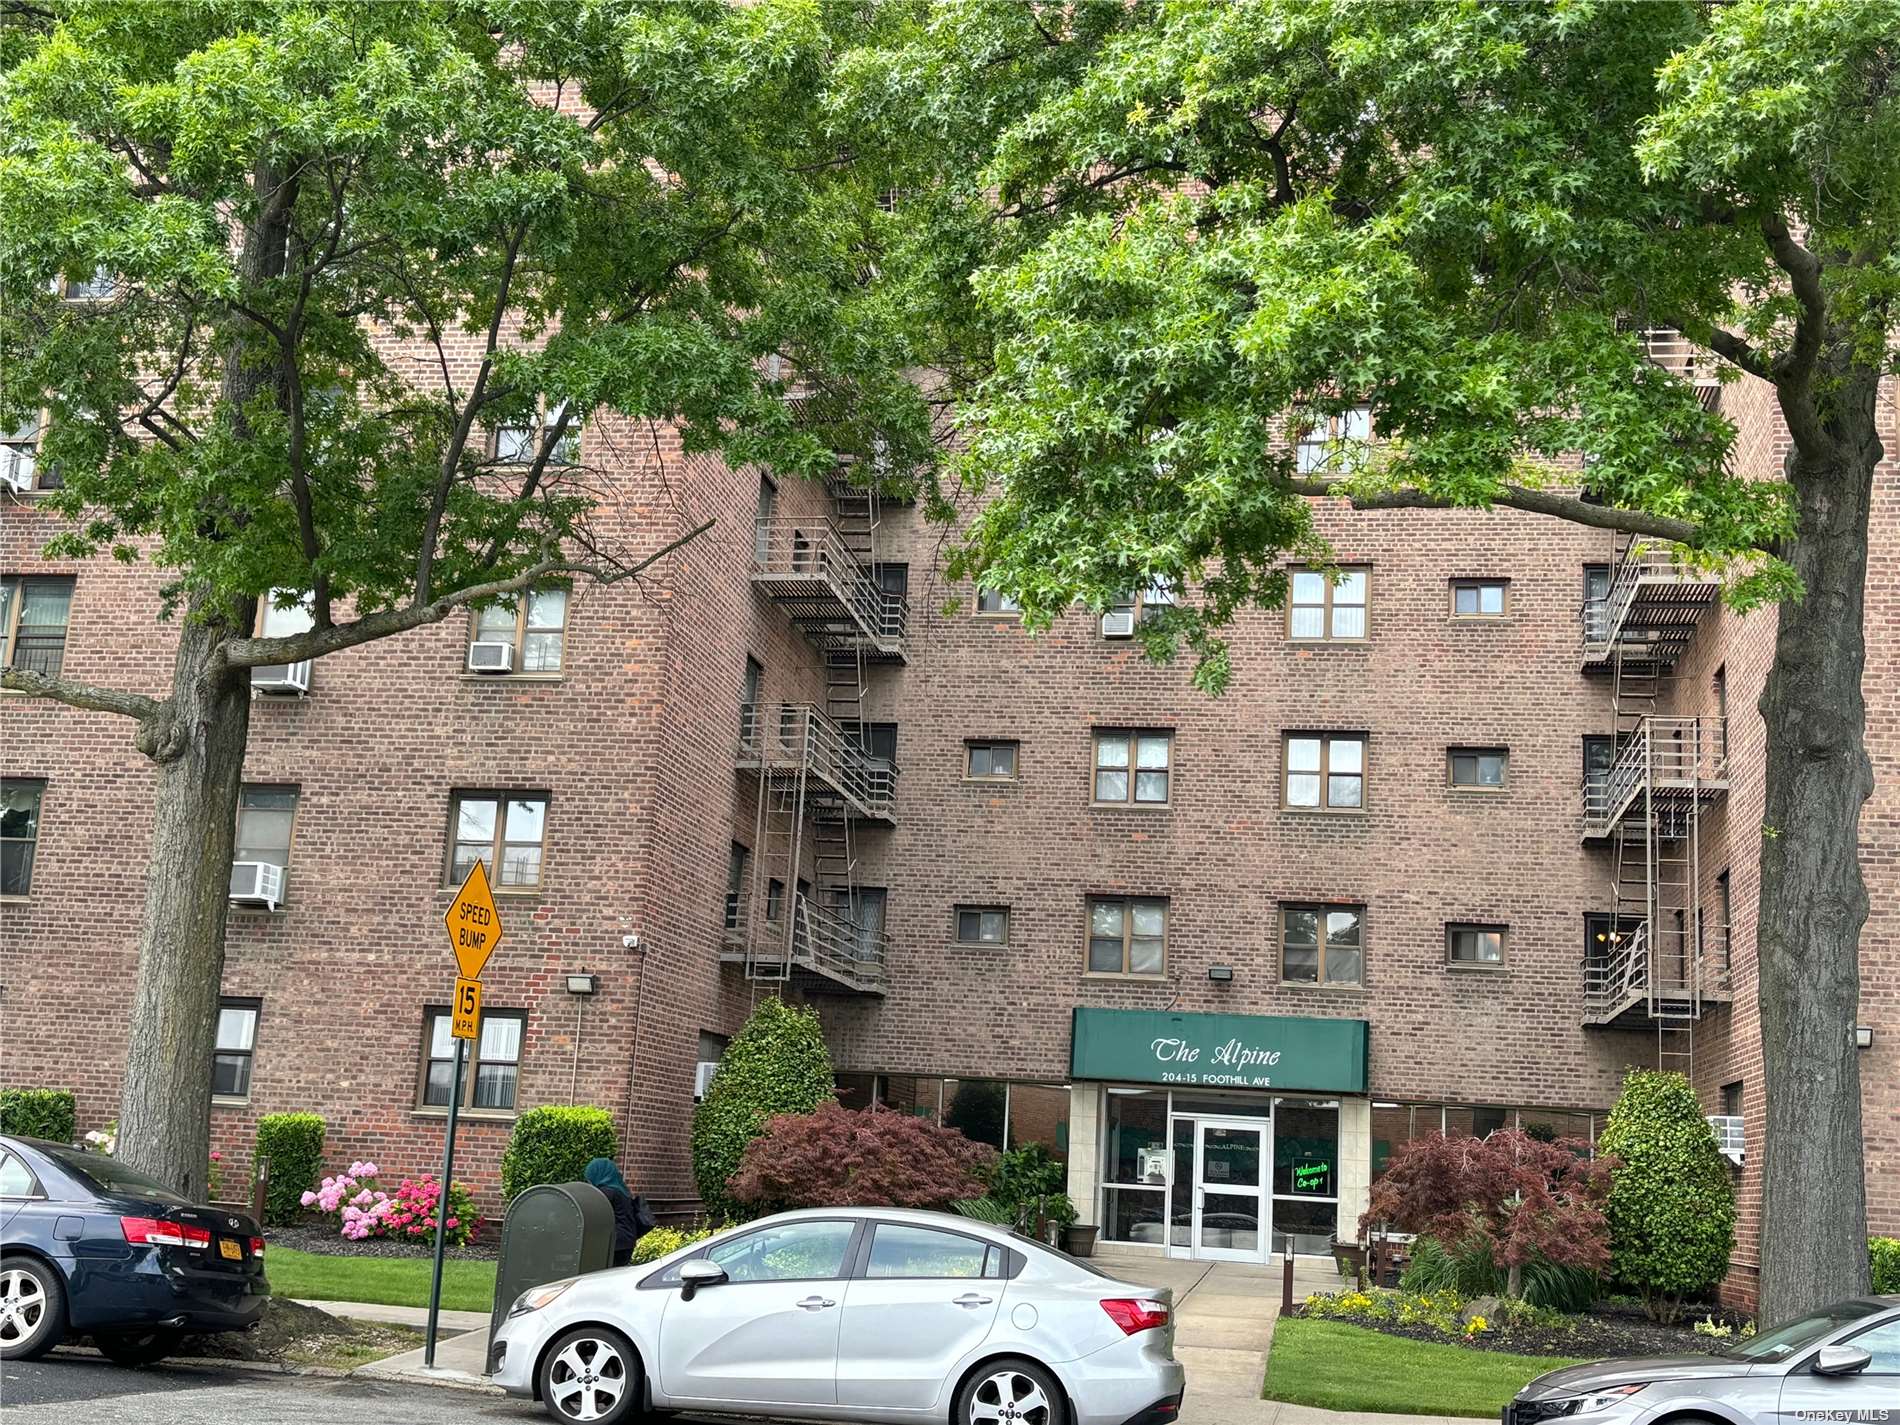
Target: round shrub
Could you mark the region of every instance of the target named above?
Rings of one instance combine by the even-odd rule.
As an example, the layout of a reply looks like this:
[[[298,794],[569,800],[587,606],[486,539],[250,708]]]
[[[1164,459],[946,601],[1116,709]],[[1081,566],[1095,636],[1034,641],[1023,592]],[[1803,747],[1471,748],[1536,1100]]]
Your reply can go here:
[[[619,1146],[609,1110],[593,1106],[544,1106],[524,1112],[517,1120],[501,1163],[502,1197],[509,1200],[531,1186],[583,1181],[586,1164],[596,1157],[617,1160]]]
[[[1638,1291],[1652,1316],[1673,1320],[1683,1299],[1705,1296],[1724,1278],[1733,1244],[1736,1213],[1731,1174],[1692,1087],[1680,1072],[1635,1071],[1628,1076],[1597,1145],[1599,1152],[1615,1160],[1606,1212],[1610,1224],[1613,1278]]]
[[[705,1226],[687,1229],[657,1227],[640,1236],[633,1251],[632,1262],[638,1264],[653,1262],[675,1251],[711,1236],[714,1229]]]
[[[810,1114],[785,1114],[770,1119],[765,1132],[746,1145],[740,1168],[729,1180],[731,1196],[760,1213],[810,1207],[873,1206],[946,1209],[955,1201],[980,1195],[996,1166],[996,1151],[926,1119],[881,1109],[854,1112],[830,1100]]]
[[[706,1096],[694,1111],[692,1153],[695,1178],[708,1214],[718,1221],[735,1217],[739,1207],[726,1185],[738,1168],[747,1144],[762,1132],[767,1121],[778,1114],[808,1114],[835,1095],[833,1072],[819,1021],[813,1011],[772,998],[764,999],[727,1048]]]
[[[73,1143],[76,1132],[76,1110],[74,1093],[66,1090],[26,1088],[0,1089],[0,1132],[20,1137],[35,1138],[64,1145]]]
[[[302,1195],[318,1184],[322,1164],[325,1121],[320,1115],[305,1112],[265,1115],[258,1120],[253,1161],[267,1156],[270,1162],[265,1214],[267,1224],[280,1225],[296,1222],[302,1212]]]

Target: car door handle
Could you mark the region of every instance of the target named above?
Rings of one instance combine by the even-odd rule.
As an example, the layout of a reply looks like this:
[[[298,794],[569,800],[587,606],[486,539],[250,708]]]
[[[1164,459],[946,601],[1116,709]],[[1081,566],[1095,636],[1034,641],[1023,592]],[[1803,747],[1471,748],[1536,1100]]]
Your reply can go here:
[[[970,1292],[953,1299],[953,1304],[966,1308],[973,1308],[978,1306],[990,1304],[994,1301],[993,1297]]]
[[[810,1311],[818,1311],[832,1307],[836,1304],[834,1300],[814,1295],[803,1299],[796,1303],[799,1308]]]

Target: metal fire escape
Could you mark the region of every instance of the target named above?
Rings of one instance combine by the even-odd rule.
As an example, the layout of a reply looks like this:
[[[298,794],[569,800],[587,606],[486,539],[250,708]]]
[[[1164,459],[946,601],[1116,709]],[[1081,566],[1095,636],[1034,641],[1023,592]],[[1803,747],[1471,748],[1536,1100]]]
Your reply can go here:
[[[868,828],[892,825],[897,767],[867,750],[863,716],[869,665],[905,662],[906,599],[881,587],[876,556],[880,510],[875,481],[859,483],[845,466],[828,483],[833,517],[773,519],[758,526],[752,582],[784,610],[822,658],[825,704],[750,705],[743,709],[737,766],[758,776],[757,813],[750,878],[739,917],[744,951],[726,957],[743,963],[748,978],[822,992],[881,993],[886,974],[881,909],[859,895],[858,850]]]
[[[1610,849],[1614,908],[1602,944],[1589,946],[1584,968],[1585,1024],[1626,1029],[1650,1023],[1656,1027],[1658,1067],[1692,1072],[1694,1024],[1709,1005],[1727,998],[1726,973],[1712,949],[1725,941],[1728,927],[1708,925],[1702,907],[1701,819],[1704,809],[1727,792],[1726,730],[1719,717],[1665,716],[1657,712],[1702,614],[1720,589],[1714,577],[1681,561],[1669,549],[1629,540],[1621,548],[1605,594],[1584,607],[1586,669],[1607,670],[1612,680],[1613,756],[1584,781],[1584,840]]]
[[[1721,717],[1663,716],[1678,663],[1693,642],[1700,620],[1719,594],[1718,577],[1685,561],[1672,547],[1625,537],[1617,544],[1606,587],[1583,606],[1585,672],[1608,672],[1612,690],[1613,732],[1609,761],[1585,774],[1584,840],[1610,849],[1613,907],[1597,943],[1586,947],[1584,1023],[1631,1028],[1650,1023],[1656,1027],[1658,1067],[1693,1075],[1694,1025],[1708,1006],[1729,997],[1726,960],[1715,948],[1726,945],[1728,926],[1709,924],[1702,907],[1702,811],[1727,791],[1727,730]],[[1722,385],[1716,359],[1671,329],[1641,331],[1647,361],[1689,383],[1706,410],[1718,407]]]

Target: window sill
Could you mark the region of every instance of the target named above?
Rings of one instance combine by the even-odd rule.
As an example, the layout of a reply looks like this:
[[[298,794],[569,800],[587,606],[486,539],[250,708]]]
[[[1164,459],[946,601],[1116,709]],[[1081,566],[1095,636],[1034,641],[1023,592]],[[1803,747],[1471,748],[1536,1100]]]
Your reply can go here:
[[[251,918],[277,919],[286,916],[292,908],[286,903],[280,903],[274,910],[266,906],[234,903],[229,905],[229,915]]]
[[[1080,977],[1086,981],[1141,984],[1146,985],[1166,985],[1172,982],[1166,973],[1156,974],[1132,974],[1088,971],[1084,970]]]
[[[1366,648],[1373,641],[1369,638],[1348,639],[1344,638],[1298,638],[1288,635],[1284,641],[1289,645],[1297,648],[1320,647],[1347,648]]]
[[[1088,805],[1091,811],[1137,812],[1149,814],[1171,812],[1172,802],[1155,803],[1151,802],[1109,802],[1091,801]]]
[[[32,900],[31,892],[24,894],[14,894],[0,895],[0,905],[23,905],[30,904]]]
[[[1306,806],[1282,804],[1281,811],[1297,815],[1313,815],[1349,819],[1362,819],[1368,816],[1368,809],[1364,807],[1354,807]]]
[[[969,942],[954,940],[949,944],[952,952],[983,951],[990,950],[999,951],[1005,951],[1011,948],[1008,941],[983,941]]]
[[[503,887],[490,882],[491,894],[498,898],[507,898],[521,900],[542,897],[545,893],[544,886],[524,887]],[[460,886],[439,886],[437,892],[437,902],[452,902],[460,890]]]
[[[1300,992],[1363,994],[1367,992],[1367,987],[1362,983],[1322,983],[1306,981],[1290,981],[1282,979],[1279,983],[1279,988]]]
[[[966,776],[960,779],[964,785],[974,787],[1008,788],[1021,786],[1021,778],[983,777],[976,777]]]
[[[1447,623],[1455,625],[1474,625],[1478,626],[1508,624],[1514,622],[1514,616],[1509,614],[1499,615],[1458,615],[1454,614],[1447,617]]]
[[[1482,964],[1447,961],[1445,968],[1450,972],[1465,974],[1492,975],[1505,975],[1509,967],[1504,964]]]
[[[474,683],[515,684],[520,683],[543,684],[563,682],[566,676],[564,672],[544,673],[481,673],[463,669],[459,675],[460,681]]]
[[[503,1110],[462,1108],[457,1115],[458,1122],[512,1123],[518,1115],[517,1110]],[[412,1117],[446,1120],[448,1113],[447,1107],[418,1106],[411,1109]]]
[[[1448,792],[1457,795],[1497,796],[1504,794],[1510,790],[1509,785],[1492,787],[1449,784],[1446,788]]]
[[[215,1108],[237,1108],[248,1107],[250,1103],[248,1096],[242,1097],[236,1097],[213,1095],[211,1104]]]

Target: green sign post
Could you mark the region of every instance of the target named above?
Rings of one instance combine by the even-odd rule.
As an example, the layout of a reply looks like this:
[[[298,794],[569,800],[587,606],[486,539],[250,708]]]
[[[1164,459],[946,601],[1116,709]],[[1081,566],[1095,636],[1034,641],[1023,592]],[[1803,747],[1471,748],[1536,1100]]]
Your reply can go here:
[[[1250,1016],[1105,1009],[1077,1007],[1073,1012],[1071,1074],[1074,1079],[1364,1094],[1368,1085],[1369,1026],[1365,1020],[1280,1016]]]

